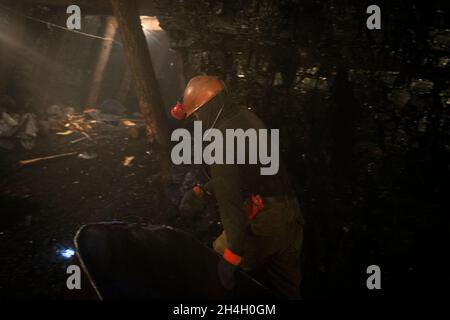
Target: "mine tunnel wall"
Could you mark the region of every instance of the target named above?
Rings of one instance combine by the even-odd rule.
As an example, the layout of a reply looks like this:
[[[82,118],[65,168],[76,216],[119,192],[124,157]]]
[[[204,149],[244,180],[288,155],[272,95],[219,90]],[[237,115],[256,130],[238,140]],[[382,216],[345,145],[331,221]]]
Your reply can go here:
[[[402,291],[414,295],[415,275],[421,272],[430,272],[430,282],[419,283],[431,291],[441,290],[434,287],[433,267],[426,262],[432,260],[441,268],[449,265],[445,253],[445,213],[449,207],[443,200],[449,187],[450,84],[448,80],[450,47],[449,18],[444,3],[423,4],[416,1],[413,5],[397,1],[383,2],[382,30],[369,32],[365,25],[365,11],[369,3],[346,0],[345,5],[330,1],[266,1],[210,1],[200,5],[187,2],[155,2],[161,27],[168,32],[174,48],[182,59],[186,79],[201,73],[218,75],[226,81],[234,103],[254,109],[271,128],[281,128],[280,148],[289,168],[306,217],[306,226],[303,289],[311,296],[345,296],[349,287],[359,287],[362,295],[367,295],[364,284],[359,285],[369,264],[381,264],[388,270],[386,277],[398,277],[397,287],[389,288],[390,295]],[[410,263],[410,269],[400,270],[394,266],[399,261]],[[344,283],[338,279],[353,279]]]

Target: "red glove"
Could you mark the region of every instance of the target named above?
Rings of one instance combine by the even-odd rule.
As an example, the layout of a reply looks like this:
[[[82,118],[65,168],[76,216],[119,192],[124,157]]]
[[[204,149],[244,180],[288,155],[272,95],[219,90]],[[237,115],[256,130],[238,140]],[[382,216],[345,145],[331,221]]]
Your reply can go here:
[[[204,193],[201,187],[199,186],[201,185],[195,185],[192,190],[193,194],[198,198],[202,198],[203,197],[203,193]]]
[[[227,248],[225,248],[223,256],[224,260],[225,260],[229,263],[235,266],[238,266],[242,261],[242,257],[233,253],[232,251]]]
[[[244,205],[243,210],[247,213],[249,220],[253,219],[264,207],[264,205],[263,200],[259,194],[257,195],[251,195],[250,199]]]

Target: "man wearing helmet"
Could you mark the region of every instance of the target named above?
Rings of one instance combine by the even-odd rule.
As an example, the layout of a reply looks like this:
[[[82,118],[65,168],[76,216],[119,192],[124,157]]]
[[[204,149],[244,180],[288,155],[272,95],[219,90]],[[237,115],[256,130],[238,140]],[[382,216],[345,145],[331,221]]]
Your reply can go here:
[[[213,243],[213,247],[222,257],[218,267],[219,278],[226,289],[234,288],[234,273],[237,266],[250,274],[284,298],[296,299],[300,297],[299,288],[301,278],[300,261],[304,222],[296,196],[290,185],[282,163],[276,175],[260,175],[260,164],[223,164],[213,163],[209,168],[211,180],[203,186],[196,186],[183,197],[180,206],[180,211],[192,206],[192,203],[202,203],[208,194],[213,195],[217,202],[224,231]],[[226,129],[267,129],[263,122],[252,112],[244,108],[239,108],[228,102],[224,85],[217,77],[207,76],[197,76],[190,80],[185,89],[182,102],[177,103],[171,110],[171,115],[178,120],[188,117],[202,122],[204,130],[215,128],[224,133]]]

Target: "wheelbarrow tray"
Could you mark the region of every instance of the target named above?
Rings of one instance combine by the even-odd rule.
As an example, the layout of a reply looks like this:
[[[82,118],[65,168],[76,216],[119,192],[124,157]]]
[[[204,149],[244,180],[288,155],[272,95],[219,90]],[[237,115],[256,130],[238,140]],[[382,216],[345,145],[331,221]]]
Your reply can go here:
[[[218,279],[217,268],[220,256],[190,235],[180,230],[166,226],[154,226],[116,222],[106,222],[85,225],[78,230],[74,240],[78,259],[85,274],[100,299],[258,299],[271,300],[275,296],[266,288],[245,273],[240,271],[236,272],[236,287],[231,290],[225,290]]]

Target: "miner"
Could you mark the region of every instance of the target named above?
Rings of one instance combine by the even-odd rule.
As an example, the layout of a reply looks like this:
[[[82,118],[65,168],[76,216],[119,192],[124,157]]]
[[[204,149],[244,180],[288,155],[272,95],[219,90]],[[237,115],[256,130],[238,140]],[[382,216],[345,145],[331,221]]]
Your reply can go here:
[[[262,175],[260,171],[261,163],[239,164],[212,163],[207,167],[211,180],[203,185],[196,185],[184,195],[180,203],[180,211],[184,212],[205,207],[205,203],[210,199],[217,201],[224,232],[213,242],[213,247],[222,257],[218,266],[219,279],[226,289],[232,289],[235,285],[235,276],[236,268],[240,268],[253,276],[282,297],[295,300],[300,297],[299,289],[301,278],[300,258],[302,246],[304,221],[294,192],[290,185],[282,161],[276,175]],[[182,100],[171,109],[171,115],[178,120],[186,118],[202,122],[204,130],[215,128],[225,133],[225,129],[267,129],[263,122],[250,110],[236,106],[228,100],[224,83],[215,77],[203,75],[192,78],[186,86]],[[233,151],[235,158],[242,149]],[[250,155],[245,154],[247,160]],[[266,150],[271,150],[269,145]],[[248,153],[249,148],[244,152]]]

